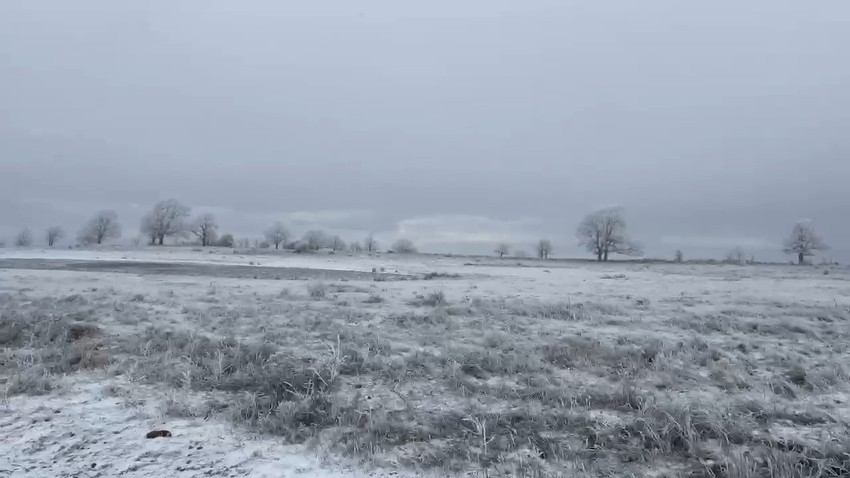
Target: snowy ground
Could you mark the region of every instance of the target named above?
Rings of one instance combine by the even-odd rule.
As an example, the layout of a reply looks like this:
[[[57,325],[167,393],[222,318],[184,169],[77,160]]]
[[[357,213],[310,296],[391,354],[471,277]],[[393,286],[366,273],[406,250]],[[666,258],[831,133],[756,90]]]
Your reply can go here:
[[[546,262],[425,256],[249,254],[179,248],[131,250],[0,250],[0,385],[7,393],[0,417],[0,476],[339,476],[626,476],[841,476],[850,464],[850,372],[850,277],[844,268],[816,267]],[[172,431],[172,438],[144,439],[145,432],[162,428]],[[67,267],[69,261],[98,261],[109,268]],[[36,269],[13,259],[43,259]]]

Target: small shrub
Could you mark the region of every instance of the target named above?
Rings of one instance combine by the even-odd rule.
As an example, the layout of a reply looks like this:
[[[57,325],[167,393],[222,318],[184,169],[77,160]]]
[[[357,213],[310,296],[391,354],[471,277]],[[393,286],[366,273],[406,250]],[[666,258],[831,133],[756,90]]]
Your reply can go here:
[[[327,288],[324,283],[318,282],[320,283],[315,283],[308,286],[308,292],[310,296],[315,299],[322,299],[326,297],[327,293]]]
[[[448,305],[448,302],[442,290],[438,291],[431,292],[425,295],[419,295],[412,301],[412,305],[420,306],[439,307]]]

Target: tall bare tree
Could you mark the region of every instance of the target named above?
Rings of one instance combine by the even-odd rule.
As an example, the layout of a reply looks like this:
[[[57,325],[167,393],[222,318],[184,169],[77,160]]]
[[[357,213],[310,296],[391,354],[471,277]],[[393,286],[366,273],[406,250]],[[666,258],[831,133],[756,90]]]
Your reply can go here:
[[[187,231],[187,226],[186,221],[190,214],[191,209],[174,199],[171,199],[158,202],[148,214],[143,218],[141,228],[143,233],[151,237],[153,244],[163,245],[166,237],[179,237],[185,235]]]
[[[541,239],[537,245],[537,252],[538,258],[546,260],[552,252],[552,245],[550,240],[546,239]]]
[[[412,241],[403,238],[396,241],[393,245],[393,251],[397,253],[403,254],[414,253],[418,251]]]
[[[282,222],[275,222],[264,234],[266,239],[270,244],[274,245],[275,249],[278,249],[290,239],[290,232]]]
[[[798,264],[803,264],[806,257],[812,256],[818,251],[828,250],[828,246],[824,242],[822,238],[815,232],[814,225],[809,221],[801,221],[794,225],[790,235],[785,241],[784,247],[783,251],[787,254],[797,254]]]
[[[213,245],[217,239],[218,231],[218,225],[213,214],[207,213],[199,216],[193,221],[190,227],[191,233],[195,235],[201,243],[202,247]]]
[[[511,246],[507,243],[499,243],[495,249],[495,253],[499,255],[500,258],[502,258],[510,253]]]
[[[95,214],[82,229],[79,236],[80,242],[87,244],[95,243],[96,244],[102,244],[105,240],[117,238],[121,236],[121,228],[118,222],[118,217],[114,210],[102,210]]]
[[[684,258],[683,253],[681,250],[676,250],[674,256],[674,262],[680,263],[683,262]]]
[[[56,241],[64,237],[65,233],[61,227],[57,226],[51,226],[46,230],[45,237],[47,241],[49,247],[53,247]]]
[[[605,208],[592,213],[585,217],[578,226],[577,235],[580,245],[584,247],[590,252],[596,255],[598,261],[608,261],[610,254],[614,253],[626,255],[642,255],[642,250],[640,246],[629,239],[626,234],[626,223],[623,217],[623,212],[621,208]]]
[[[345,250],[346,246],[346,243],[338,236],[334,236],[331,241],[331,247],[333,251],[341,251]]]
[[[25,229],[21,230],[15,238],[15,243],[14,241],[15,246],[20,247],[30,247],[33,242],[33,238],[32,234],[28,228],[23,228]]]
[[[373,234],[370,233],[364,240],[363,244],[363,248],[369,253],[376,252],[378,248],[378,244]]]

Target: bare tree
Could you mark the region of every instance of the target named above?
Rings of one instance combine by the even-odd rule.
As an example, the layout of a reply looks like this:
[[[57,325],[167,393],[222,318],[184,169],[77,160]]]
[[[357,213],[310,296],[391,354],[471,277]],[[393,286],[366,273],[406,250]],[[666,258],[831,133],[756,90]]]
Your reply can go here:
[[[46,231],[45,236],[49,247],[53,247],[56,241],[64,237],[65,233],[61,227],[57,226],[50,226]]]
[[[363,247],[362,246],[359,242],[355,241],[349,244],[349,251],[353,253],[359,253],[363,251]]]
[[[220,247],[225,247],[232,248],[235,246],[235,242],[234,238],[232,234],[228,233],[221,235],[216,243]]]
[[[162,246],[166,237],[179,237],[185,235],[187,231],[186,219],[190,216],[191,209],[174,199],[161,201],[154,206],[152,211],[143,218],[141,228],[144,233],[152,238],[152,242]]]
[[[743,264],[745,260],[745,253],[741,247],[736,247],[727,253],[726,262],[736,264]]]
[[[84,227],[80,233],[79,238],[83,244],[101,244],[106,240],[120,237],[121,233],[121,229],[118,220],[117,214],[111,210],[103,210],[95,214]]]
[[[629,239],[626,235],[626,223],[623,217],[621,208],[607,208],[592,213],[585,217],[579,225],[577,231],[577,236],[580,245],[584,247],[590,252],[596,255],[598,261],[608,261],[610,253],[614,253],[626,255],[642,255],[642,250],[640,246]]]
[[[332,240],[325,232],[318,230],[310,230],[303,236],[302,241],[307,244],[308,250],[315,251],[332,245]]]
[[[538,258],[546,260],[552,252],[552,245],[550,240],[546,239],[541,239],[537,245],[537,252]]]
[[[683,252],[680,250],[676,250],[675,253],[674,258],[674,262],[680,263],[683,262]]]
[[[815,252],[827,250],[828,246],[824,243],[822,238],[817,234],[811,221],[799,221],[793,228],[790,236],[786,239],[783,251],[787,254],[796,254],[798,259],[798,264],[803,264],[806,257],[814,255]]]
[[[333,251],[341,251],[345,250],[346,246],[345,242],[338,236],[334,236],[331,241],[331,246]]]
[[[511,248],[510,244],[506,243],[499,243],[495,249],[495,253],[499,255],[500,258],[502,258],[510,253],[510,248]]]
[[[376,252],[378,248],[378,244],[373,234],[370,233],[364,240],[363,244],[363,248],[369,253]]]
[[[289,231],[282,222],[276,222],[264,233],[266,240],[273,245],[276,250],[280,248],[291,236]]]
[[[412,241],[403,238],[398,240],[394,243],[392,248],[394,252],[404,254],[413,253],[418,252]]]
[[[15,238],[15,243],[14,241],[15,246],[20,247],[30,247],[33,242],[33,238],[32,234],[28,228],[23,228],[25,229],[21,230]]]
[[[206,213],[208,214],[203,214],[196,218],[191,225],[191,233],[195,235],[200,240],[202,247],[213,245],[217,239],[218,224],[212,214]]]

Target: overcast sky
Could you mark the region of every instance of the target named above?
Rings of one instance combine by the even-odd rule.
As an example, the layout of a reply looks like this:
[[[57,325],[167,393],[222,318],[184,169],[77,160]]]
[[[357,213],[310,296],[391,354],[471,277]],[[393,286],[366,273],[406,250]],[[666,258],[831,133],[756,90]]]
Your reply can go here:
[[[760,257],[778,259],[783,238],[797,219],[812,218],[837,257],[850,258],[850,60],[850,2],[781,0],[709,1],[426,0],[223,1],[5,0],[0,3],[0,236],[8,239],[25,226],[38,233],[55,222],[74,232],[93,211],[109,207],[119,212],[126,239],[137,234],[140,215],[157,200],[174,197],[199,210],[216,212],[224,231],[257,236],[275,219],[285,220],[296,233],[319,226],[355,240],[374,230],[384,242],[406,235],[426,250],[488,253],[500,239],[525,247],[542,235],[552,238],[559,256],[584,255],[575,245],[574,229],[583,214],[598,207],[624,205],[632,234],[653,255],[720,255],[737,244]]]

